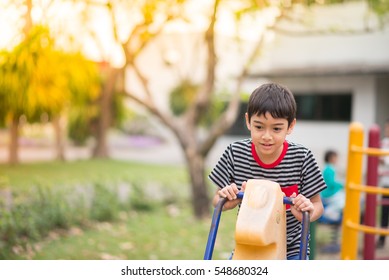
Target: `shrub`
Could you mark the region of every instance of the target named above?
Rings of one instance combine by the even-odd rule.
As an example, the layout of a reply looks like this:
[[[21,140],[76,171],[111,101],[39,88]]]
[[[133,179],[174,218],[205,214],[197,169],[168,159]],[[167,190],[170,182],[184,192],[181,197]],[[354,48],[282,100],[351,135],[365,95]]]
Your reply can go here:
[[[57,229],[68,229],[74,226],[85,227],[94,221],[103,222],[116,221],[122,211],[153,211],[158,204],[166,204],[176,200],[173,193],[167,191],[163,186],[154,184],[124,183],[109,184],[102,182],[73,186],[64,186],[54,188],[40,184],[27,193],[13,193],[13,204],[9,209],[0,203],[0,259],[15,259],[20,250],[31,250],[31,243],[39,240],[49,235],[50,231]]]
[[[90,218],[99,222],[104,221],[112,221],[117,220],[119,215],[120,205],[117,192],[114,187],[110,187],[109,185],[105,185],[97,182],[94,186],[93,200],[90,211]]]

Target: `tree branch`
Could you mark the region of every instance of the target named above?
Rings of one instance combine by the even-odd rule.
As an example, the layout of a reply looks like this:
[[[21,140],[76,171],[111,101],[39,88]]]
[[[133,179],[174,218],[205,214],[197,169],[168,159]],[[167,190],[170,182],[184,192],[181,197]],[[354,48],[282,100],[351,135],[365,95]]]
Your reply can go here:
[[[227,108],[224,112],[212,126],[209,133],[207,138],[204,141],[201,146],[201,153],[205,156],[207,155],[219,137],[225,133],[233,124],[236,121],[239,110],[241,89],[242,85],[248,74],[248,72],[259,52],[263,46],[264,42],[264,33],[262,35],[254,47],[249,57],[244,65],[240,74],[237,78],[237,82],[235,91],[231,98]],[[278,23],[277,22],[281,20],[282,16],[283,15],[279,15],[275,20],[272,26],[268,26],[268,30]]]
[[[155,116],[159,118],[162,122],[165,125],[176,135],[178,136],[180,133],[179,129],[178,131],[178,126],[175,120],[170,116],[164,113],[157,108],[153,103],[149,103],[148,101],[141,98],[132,93],[125,91],[124,90],[125,95],[145,108],[151,113]]]
[[[198,124],[200,117],[209,105],[214,87],[215,79],[215,71],[217,63],[216,53],[215,48],[215,30],[216,16],[220,0],[215,0],[212,14],[211,19],[209,25],[205,34],[205,40],[207,48],[207,56],[208,58],[207,63],[206,76],[206,80],[199,90],[199,91],[193,104],[189,108],[186,114],[187,124],[191,131]]]
[[[142,30],[147,30],[149,23],[143,22],[135,26],[125,43],[122,43],[122,48],[125,54],[126,60],[129,65],[133,68],[137,76],[140,80],[144,90],[148,98],[148,102],[153,103],[152,95],[148,85],[148,81],[139,68],[136,64],[136,59],[145,47],[155,39],[163,30],[165,26],[169,21],[173,20],[173,16],[167,16],[164,22],[161,23],[158,29],[154,32],[150,33],[150,37],[145,40],[140,40],[139,38],[141,34]],[[135,50],[131,49],[131,43],[138,38],[140,43]]]

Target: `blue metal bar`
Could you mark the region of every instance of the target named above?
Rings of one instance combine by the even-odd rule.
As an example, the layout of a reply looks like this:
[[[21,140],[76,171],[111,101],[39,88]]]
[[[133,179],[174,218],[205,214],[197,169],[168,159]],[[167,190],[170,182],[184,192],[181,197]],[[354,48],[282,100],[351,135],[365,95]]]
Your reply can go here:
[[[218,229],[220,221],[221,213],[224,205],[228,200],[225,198],[220,198],[220,199],[216,206],[214,210],[212,221],[205,252],[204,256],[204,260],[211,260],[216,239]],[[309,212],[303,212],[302,228],[302,232],[300,241],[300,245],[299,260],[306,260],[307,258],[308,245],[309,235],[309,227],[310,221]],[[289,197],[283,197],[283,204],[292,204],[294,199]],[[237,195],[237,199],[242,199],[244,195],[244,192],[239,192]]]
[[[303,214],[302,225],[302,231],[300,240],[300,244],[299,259],[302,260],[306,260],[307,258],[308,246],[309,238],[310,218],[309,212],[306,211],[306,212],[301,213]]]
[[[284,196],[283,199],[283,204],[287,204],[292,205],[293,203],[293,198]]]
[[[224,205],[227,200],[226,198],[220,198],[214,210],[210,231],[208,237],[208,239],[204,256],[204,260],[211,260],[216,239],[216,237],[219,225],[221,213]]]
[[[310,219],[309,212],[303,212],[302,227],[302,231],[300,241],[299,259],[301,260],[305,260],[307,259],[308,247],[309,237]],[[283,203],[286,204],[293,204],[293,198],[288,197],[284,197],[283,199]]]

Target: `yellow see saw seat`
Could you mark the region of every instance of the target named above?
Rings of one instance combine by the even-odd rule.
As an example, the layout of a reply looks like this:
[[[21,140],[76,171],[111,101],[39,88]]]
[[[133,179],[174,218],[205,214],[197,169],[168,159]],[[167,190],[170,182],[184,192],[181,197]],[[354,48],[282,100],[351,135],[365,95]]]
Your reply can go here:
[[[292,204],[292,199],[284,196],[279,184],[269,180],[257,179],[247,180],[245,191],[238,194],[238,198],[242,198],[235,229],[235,248],[232,260],[265,260],[286,259],[286,209],[285,204]],[[227,199],[221,198],[215,208],[213,216],[204,258],[206,260],[212,259],[212,255],[223,206]],[[304,212],[303,219],[302,233],[300,246],[300,259],[306,259],[309,230],[309,216],[308,212]]]

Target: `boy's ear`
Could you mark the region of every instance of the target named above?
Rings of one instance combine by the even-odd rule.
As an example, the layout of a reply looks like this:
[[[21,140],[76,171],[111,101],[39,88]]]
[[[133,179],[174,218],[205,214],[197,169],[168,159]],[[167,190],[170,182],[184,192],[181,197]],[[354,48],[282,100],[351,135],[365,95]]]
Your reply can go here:
[[[247,112],[245,113],[246,125],[249,131],[251,131],[251,128],[249,120],[248,113]]]
[[[296,118],[290,123],[287,134],[289,134],[287,135],[291,134],[296,123]]]

